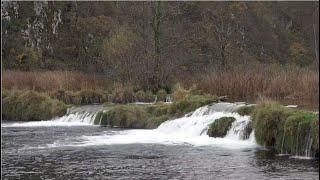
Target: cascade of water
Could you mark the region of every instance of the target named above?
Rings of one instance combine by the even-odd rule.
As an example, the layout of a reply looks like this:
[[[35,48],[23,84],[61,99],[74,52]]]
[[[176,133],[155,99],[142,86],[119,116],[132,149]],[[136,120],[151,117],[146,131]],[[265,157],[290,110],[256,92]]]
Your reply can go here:
[[[299,156],[299,137],[300,127],[300,123],[298,123],[298,129],[296,139],[296,155]]]
[[[236,140],[241,140],[245,139],[244,136],[244,132],[250,121],[250,116],[240,116],[239,114],[232,112],[238,107],[242,105],[238,105],[231,103],[218,103],[210,106],[204,106],[195,110],[192,114],[175,120],[167,121],[162,124],[155,130],[159,132],[166,133],[183,134],[187,136],[199,136],[206,135],[206,131],[208,130],[208,126],[215,121],[215,120],[225,116],[232,117],[236,119],[233,123],[225,138]]]
[[[310,157],[311,155],[311,149],[313,141],[313,138],[311,136],[311,126],[308,132],[308,137],[307,144],[305,148],[305,155],[306,157]]]
[[[25,127],[40,126],[70,126],[89,125],[93,125],[96,114],[100,111],[104,110],[105,108],[101,105],[87,105],[85,106],[75,107],[67,109],[67,114],[61,117],[52,119],[53,120],[37,121],[20,123],[16,123],[5,125],[3,126],[17,126],[17,127],[21,126]]]
[[[285,137],[285,132],[287,131],[284,131],[284,132],[281,145],[281,154],[284,154],[283,149]]]

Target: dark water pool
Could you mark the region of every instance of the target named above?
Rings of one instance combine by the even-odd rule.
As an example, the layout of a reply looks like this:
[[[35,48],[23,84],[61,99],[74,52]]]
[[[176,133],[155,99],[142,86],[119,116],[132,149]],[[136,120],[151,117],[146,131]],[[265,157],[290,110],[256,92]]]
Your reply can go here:
[[[58,141],[77,141],[77,137],[84,135],[98,135],[104,133],[108,133],[111,129],[90,126],[78,127],[2,127],[2,179],[119,179],[228,179],[309,179],[319,179],[319,169],[318,160],[312,160],[294,159],[286,157],[277,156],[271,152],[253,148],[249,149],[233,150],[208,146],[174,145],[146,144],[110,145],[75,147],[64,146],[60,147],[51,147],[39,148]]]

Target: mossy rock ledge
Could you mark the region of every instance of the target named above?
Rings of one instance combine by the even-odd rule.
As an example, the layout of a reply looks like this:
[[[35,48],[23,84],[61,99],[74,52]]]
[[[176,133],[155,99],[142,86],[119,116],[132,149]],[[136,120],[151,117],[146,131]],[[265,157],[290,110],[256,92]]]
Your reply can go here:
[[[300,156],[319,157],[319,116],[312,112],[301,110],[294,110],[283,106],[277,103],[273,102],[269,102],[267,103],[262,103],[254,110],[252,118],[253,122],[253,126],[255,133],[255,138],[258,144],[262,145],[266,147],[274,148],[278,153],[285,154],[290,154]]]
[[[231,128],[232,124],[235,120],[235,118],[233,117],[223,117],[216,120],[212,123],[211,123],[207,132],[207,135],[210,137],[222,137],[226,136],[227,133],[230,128]]]

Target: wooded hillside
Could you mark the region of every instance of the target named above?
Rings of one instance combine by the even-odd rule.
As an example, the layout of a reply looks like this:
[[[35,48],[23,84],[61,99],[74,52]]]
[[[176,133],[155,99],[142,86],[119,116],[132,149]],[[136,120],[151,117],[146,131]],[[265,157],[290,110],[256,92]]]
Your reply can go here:
[[[225,71],[240,67],[247,69],[253,68],[258,64],[275,64],[284,68],[288,65],[295,65],[314,69],[318,69],[319,11],[319,2],[313,2],[2,2],[2,60],[4,69],[33,70],[77,70],[102,74],[112,80],[124,83],[128,82],[139,84],[146,89],[158,89],[166,86],[176,79],[184,79],[201,74]]]

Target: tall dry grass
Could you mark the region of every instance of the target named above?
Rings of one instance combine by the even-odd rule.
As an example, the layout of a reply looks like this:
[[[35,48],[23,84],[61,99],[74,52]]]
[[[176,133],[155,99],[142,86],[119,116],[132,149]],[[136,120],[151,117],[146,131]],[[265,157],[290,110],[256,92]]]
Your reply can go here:
[[[92,90],[101,89],[108,89],[111,83],[107,78],[101,75],[87,74],[82,72],[72,71],[36,71],[30,72],[20,71],[6,70],[1,74],[3,75],[2,80],[2,85],[4,89],[32,90],[39,91],[52,91],[62,89],[72,91],[77,91],[85,89],[94,89]]]
[[[304,104],[312,106],[316,109],[319,105],[319,70],[312,70],[305,68],[300,68],[295,66],[281,67],[274,65],[256,65],[249,68],[235,68],[227,72],[213,73],[208,75],[204,75],[194,81],[199,89],[206,93],[215,94],[220,96],[225,95],[233,99],[250,101],[255,100],[262,96],[285,102],[291,102],[299,104]]]

